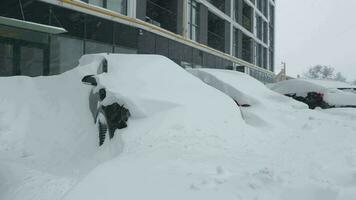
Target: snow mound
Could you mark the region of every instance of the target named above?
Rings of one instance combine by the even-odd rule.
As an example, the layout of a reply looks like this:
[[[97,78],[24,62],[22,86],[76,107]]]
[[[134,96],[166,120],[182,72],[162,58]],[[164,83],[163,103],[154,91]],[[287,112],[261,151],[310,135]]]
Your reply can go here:
[[[0,178],[7,181],[0,183],[0,199],[48,199],[48,196],[55,195],[52,199],[60,199],[90,171],[104,161],[126,160],[117,164],[114,171],[106,171],[102,173],[120,177],[124,174],[138,180],[135,163],[142,163],[140,170],[155,171],[161,162],[167,164],[185,160],[187,167],[191,161],[202,163],[223,157],[236,144],[232,141],[238,141],[238,133],[245,125],[238,109],[230,109],[236,105],[230,98],[207,86],[170,60],[161,56],[147,55],[114,55],[100,54],[85,56],[80,60],[80,64],[77,68],[57,76],[31,78],[21,76],[0,79],[0,89],[5,93],[0,98]],[[114,139],[102,148],[98,148],[96,144],[97,131],[94,125],[92,116],[89,110],[89,94],[92,87],[81,83],[82,76],[99,73],[102,58],[107,58],[109,65],[109,73],[98,74],[99,84],[118,97],[132,112],[128,128],[116,132]],[[85,180],[90,179],[91,175],[99,172],[101,167],[91,172]],[[73,195],[82,188],[79,183],[78,189],[73,191]],[[93,193],[98,193],[97,189],[90,189]],[[131,166],[133,170],[127,170],[127,165]],[[107,177],[101,176],[104,183]],[[95,183],[101,182],[94,177]],[[84,181],[84,185],[92,181]],[[156,164],[150,166],[151,162]]]
[[[229,89],[222,92],[206,84],[171,61],[161,56],[141,55],[117,55],[97,54],[82,57],[79,67],[58,76],[32,78],[22,77],[0,78],[0,88],[4,93],[0,97],[0,199],[13,200],[38,200],[145,199],[202,199],[206,200],[227,199],[249,199],[272,200],[298,199],[311,200],[321,199],[340,200],[353,199],[356,193],[356,150],[355,146],[356,138],[355,113],[352,109],[318,110],[300,109],[300,104],[269,91],[258,81],[238,73],[220,73],[216,76],[214,71],[209,71],[215,82],[224,85]],[[84,75],[101,73],[100,64],[103,57],[109,60],[109,73],[97,75],[100,86],[105,87],[133,112],[127,128],[116,131],[115,136],[110,142],[99,148],[95,144],[97,134],[89,108],[88,98],[91,87],[79,82]],[[232,99],[233,95],[241,100],[254,102],[251,107],[239,109]]]

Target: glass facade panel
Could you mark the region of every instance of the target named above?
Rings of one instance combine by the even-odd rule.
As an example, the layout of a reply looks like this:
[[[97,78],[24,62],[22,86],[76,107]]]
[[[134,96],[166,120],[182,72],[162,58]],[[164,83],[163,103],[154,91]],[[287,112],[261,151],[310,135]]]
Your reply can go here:
[[[135,28],[122,24],[115,23],[114,28],[114,44],[120,46],[129,47],[127,48],[137,49],[138,47],[138,30]]]
[[[122,14],[127,15],[127,0],[106,0],[106,5],[107,3],[106,7],[110,10],[115,11]]]
[[[37,76],[43,75],[44,63],[44,50],[40,48],[24,46],[23,45],[20,49],[20,67],[21,75],[30,76],[32,77]]]
[[[170,31],[174,33],[177,33],[177,13],[178,5],[177,1],[157,0],[147,0],[146,15],[146,21],[150,23],[154,24]]]
[[[113,49],[113,46],[111,45],[106,44],[98,42],[90,41],[86,41],[85,44],[85,54],[105,53],[112,53]]]
[[[225,21],[214,14],[210,12],[209,11],[208,18],[208,46],[209,46],[222,52],[224,52],[225,48]]]
[[[104,0],[89,0],[89,3],[100,7],[104,7]]]
[[[114,53],[118,53],[131,54],[136,54],[138,53],[137,49],[133,49],[125,47],[117,46],[115,46],[114,49]]]
[[[113,22],[108,20],[103,19],[93,16],[87,15],[85,21],[86,29],[86,39],[93,40],[105,43],[112,44],[113,44]]]
[[[0,42],[0,76],[8,76],[15,75],[14,65],[13,60],[14,58],[13,45],[8,44],[4,44]]]
[[[188,34],[189,38],[195,41],[198,41],[199,39],[199,28],[200,30],[199,21],[199,4],[194,0],[189,0],[188,17]]]
[[[50,61],[50,74],[52,75],[62,73],[71,69],[78,65],[78,61],[79,59],[83,54],[83,40],[68,37],[58,36],[52,36],[51,38]],[[70,51],[67,50],[70,49]]]

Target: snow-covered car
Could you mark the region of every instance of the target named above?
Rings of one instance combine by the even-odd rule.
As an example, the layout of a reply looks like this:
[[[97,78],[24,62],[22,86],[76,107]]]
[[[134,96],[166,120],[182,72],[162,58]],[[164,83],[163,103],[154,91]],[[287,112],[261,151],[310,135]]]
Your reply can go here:
[[[85,84],[93,86],[90,93],[89,98],[89,106],[98,130],[98,140],[99,146],[103,145],[106,140],[114,138],[115,129],[122,129],[127,127],[127,122],[130,115],[129,110],[119,103],[121,101],[114,96],[107,97],[111,94],[107,92],[105,87],[97,84],[96,75],[87,75],[83,77],[82,82]],[[98,69],[98,74],[104,73],[108,73],[108,64],[107,59],[103,58]],[[114,99],[109,103],[103,103],[105,99]]]
[[[297,79],[293,79],[289,80],[283,81],[277,83],[271,84],[267,87],[279,93],[293,98],[296,100],[306,103],[310,109],[314,109],[317,107],[324,108],[322,109],[337,107],[349,107],[356,108],[356,94],[352,91],[355,91],[355,87],[346,83],[336,81],[326,80]]]
[[[270,90],[264,84],[250,76],[244,73],[239,72],[230,70],[213,69],[199,68],[194,69],[187,69],[187,71],[200,79],[207,84],[219,90],[227,95],[233,99],[240,107],[260,106],[266,107],[267,105],[274,104],[270,107],[275,107],[277,103],[279,106],[284,105],[291,106],[297,108],[305,108],[305,106],[298,102],[293,101],[286,97]]]

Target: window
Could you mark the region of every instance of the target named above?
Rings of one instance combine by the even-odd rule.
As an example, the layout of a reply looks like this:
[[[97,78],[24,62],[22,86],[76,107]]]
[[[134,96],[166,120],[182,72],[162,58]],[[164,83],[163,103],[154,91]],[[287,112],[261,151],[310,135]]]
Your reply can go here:
[[[64,27],[68,32],[64,34],[77,37],[84,38],[84,14],[67,9],[66,9],[59,7],[56,7],[52,8],[53,15],[57,17],[51,21],[51,25],[60,27]]]
[[[0,76],[8,76],[15,75],[14,64],[14,58],[13,45],[3,43],[2,44],[0,40]]]
[[[85,21],[86,23],[86,36],[85,38],[89,40],[97,41],[109,44],[113,44],[113,22],[104,19],[89,15],[86,15]]]
[[[262,38],[264,43],[267,44],[268,42],[268,26],[267,22],[264,21],[263,24],[263,38]]]
[[[236,29],[234,29],[234,54],[235,57],[239,58],[240,54],[239,56],[239,53],[241,46],[239,39],[241,32],[240,34],[240,30]]]
[[[155,51],[156,54],[161,55],[168,57],[169,53],[169,43],[168,39],[161,36],[156,35],[156,41],[155,46],[156,50]]]
[[[222,52],[224,52],[225,48],[225,21],[217,16],[210,12],[209,11],[208,18],[208,46],[209,46]]]
[[[273,51],[270,51],[269,54],[269,61],[270,71],[272,71],[273,73],[274,69],[274,55]]]
[[[43,75],[44,63],[44,50],[40,48],[28,46],[21,46],[20,49],[20,69],[21,75],[31,76],[32,77],[36,76]]]
[[[177,1],[157,0],[147,0],[146,17],[146,21],[161,27],[175,33],[177,33],[177,10],[178,6]]]
[[[71,69],[78,65],[78,61],[79,59],[83,54],[83,40],[69,37],[61,36],[52,36],[51,38],[50,57],[50,74],[52,75],[62,73]],[[67,50],[70,49],[70,51]]]
[[[243,2],[242,17],[242,25],[243,27],[251,32],[253,32],[253,9],[245,2]]]
[[[195,1],[197,0],[189,0],[189,8],[188,12],[189,16],[188,21],[188,34],[189,38],[195,41],[199,41],[199,19],[200,21],[199,12],[199,4]]]
[[[213,5],[221,11],[225,13],[225,0],[206,0]]]
[[[262,40],[263,31],[262,18],[262,17],[257,14],[256,15],[256,35],[258,39]]]
[[[138,44],[138,50],[140,54],[154,54],[155,52],[155,35],[153,33],[146,31],[142,31],[142,34],[139,35]]]
[[[267,48],[263,47],[263,53],[262,57],[263,55],[263,60],[262,67],[265,69],[267,69],[268,65],[267,67],[268,64],[267,59],[268,56],[267,53],[268,55]]]
[[[106,1],[107,6],[106,4],[107,9],[114,11],[115,11],[122,14],[127,15],[127,0],[106,0]]]
[[[239,16],[241,11],[240,10],[241,4],[240,6],[241,0],[235,0],[234,3],[234,18],[236,22],[240,23],[241,19],[240,20],[240,16]]]
[[[133,49],[137,49],[138,47],[138,31],[136,28],[128,26],[123,24],[115,23],[114,28],[114,41],[115,45],[117,45]]]
[[[268,0],[263,0],[262,11],[263,14],[266,18],[268,15]]]
[[[242,34],[242,54],[241,58],[246,61],[252,63],[253,63],[253,42],[252,38],[251,38],[244,34]]]
[[[257,43],[256,44],[256,65],[260,67],[262,67],[263,58],[262,55],[263,57],[262,53],[263,54],[262,50],[263,52],[262,45]]]
[[[197,49],[193,49],[193,60],[194,66],[202,66],[203,64],[203,52]]]
[[[100,7],[104,7],[104,0],[89,0],[89,3]]]

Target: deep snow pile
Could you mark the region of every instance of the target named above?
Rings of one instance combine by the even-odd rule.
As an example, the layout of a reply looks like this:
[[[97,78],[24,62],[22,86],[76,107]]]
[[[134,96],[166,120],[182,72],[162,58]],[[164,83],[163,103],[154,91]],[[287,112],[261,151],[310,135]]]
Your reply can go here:
[[[64,199],[68,200],[113,199],[202,199],[317,200],[348,200],[356,197],[356,134],[355,116],[352,109],[322,111],[312,111],[284,97],[270,91],[252,79],[234,74],[214,76],[219,83],[242,101],[253,102],[251,107],[240,110],[229,96],[205,84],[169,60],[160,56],[126,55],[106,55],[102,54],[83,58],[79,67],[60,76],[32,78],[18,77],[0,78],[0,89],[8,94],[0,97],[0,199]],[[91,87],[80,83],[82,76],[96,73],[98,64],[104,55],[109,61],[109,73],[98,75],[98,82],[123,101],[133,114],[129,121],[129,127],[116,132],[114,140],[100,148],[95,147],[96,131],[88,106],[88,96]]]

